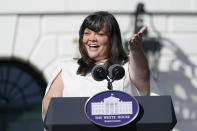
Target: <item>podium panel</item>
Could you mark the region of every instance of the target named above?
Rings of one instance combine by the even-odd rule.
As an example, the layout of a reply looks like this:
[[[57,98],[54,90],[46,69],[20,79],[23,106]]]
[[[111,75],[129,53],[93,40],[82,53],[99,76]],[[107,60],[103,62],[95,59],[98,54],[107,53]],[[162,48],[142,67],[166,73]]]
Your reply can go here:
[[[171,131],[177,122],[172,101],[170,96],[135,96],[135,97],[139,103],[140,109],[139,113],[136,119],[130,123],[124,126],[111,128],[109,127],[103,127],[96,125],[89,120],[86,116],[84,110],[84,106],[88,98],[89,97],[67,97],[61,98],[63,97],[52,98],[50,103],[49,106],[47,114],[45,118],[44,123],[45,128],[49,131],[66,131],[64,130],[73,131],[77,131],[81,130],[90,131],[110,131],[114,130],[135,131]]]

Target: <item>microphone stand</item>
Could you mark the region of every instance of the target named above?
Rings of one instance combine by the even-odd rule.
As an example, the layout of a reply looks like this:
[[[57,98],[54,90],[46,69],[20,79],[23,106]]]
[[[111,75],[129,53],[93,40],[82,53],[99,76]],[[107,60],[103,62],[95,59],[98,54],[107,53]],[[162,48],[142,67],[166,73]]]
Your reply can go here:
[[[109,80],[108,83],[108,88],[109,90],[113,90],[113,87],[111,82]]]
[[[112,82],[115,80],[109,78],[108,76],[107,78],[106,78],[108,82],[108,86],[106,87],[110,90],[113,90]]]

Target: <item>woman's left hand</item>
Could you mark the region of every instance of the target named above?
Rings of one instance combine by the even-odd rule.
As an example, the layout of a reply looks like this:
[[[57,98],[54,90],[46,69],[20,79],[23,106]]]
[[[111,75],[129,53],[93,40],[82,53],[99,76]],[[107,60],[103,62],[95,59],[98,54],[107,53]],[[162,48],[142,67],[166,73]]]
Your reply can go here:
[[[130,51],[133,51],[138,50],[142,48],[142,35],[145,31],[146,29],[147,31],[147,27],[145,26],[141,28],[139,32],[132,37],[128,42],[128,49],[129,47]]]
[[[142,49],[142,35],[145,31],[147,28],[148,27],[142,27],[138,33],[134,35],[132,39],[128,41],[130,51],[129,58],[129,70],[130,78],[133,83],[136,87],[143,95],[147,95],[149,93],[150,89],[150,78],[148,62]]]

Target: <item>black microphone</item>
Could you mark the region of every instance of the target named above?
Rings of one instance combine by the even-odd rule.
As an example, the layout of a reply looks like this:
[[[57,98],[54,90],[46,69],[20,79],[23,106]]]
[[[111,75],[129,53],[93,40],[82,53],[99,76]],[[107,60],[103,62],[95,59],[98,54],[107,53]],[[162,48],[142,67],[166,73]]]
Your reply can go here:
[[[109,78],[113,80],[111,81],[117,80],[121,80],[119,79],[123,78],[124,74],[125,76],[125,71],[123,67],[118,64],[113,64],[115,65],[111,65],[108,69],[109,74]]]
[[[94,66],[91,73],[93,78],[97,81],[101,81],[105,79],[107,79],[108,72],[107,72],[106,68],[102,65],[98,65]]]

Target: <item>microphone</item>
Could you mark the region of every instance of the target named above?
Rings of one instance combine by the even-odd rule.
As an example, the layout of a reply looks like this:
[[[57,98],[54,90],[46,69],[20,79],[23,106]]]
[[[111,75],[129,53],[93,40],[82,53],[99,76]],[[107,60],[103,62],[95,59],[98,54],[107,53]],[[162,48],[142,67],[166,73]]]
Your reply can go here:
[[[106,68],[102,65],[98,65],[94,66],[91,73],[93,78],[97,81],[101,81],[105,79],[107,79],[108,72],[107,72]]]
[[[125,71],[123,67],[118,64],[113,64],[115,65],[111,65],[108,69],[109,74],[109,78],[113,80],[111,81],[117,80],[121,80],[119,79],[123,78],[124,74],[125,76]]]

